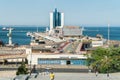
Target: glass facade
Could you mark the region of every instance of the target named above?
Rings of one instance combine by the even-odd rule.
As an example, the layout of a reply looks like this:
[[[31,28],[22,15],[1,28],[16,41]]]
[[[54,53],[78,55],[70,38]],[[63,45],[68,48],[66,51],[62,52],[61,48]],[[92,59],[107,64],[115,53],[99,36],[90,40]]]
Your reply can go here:
[[[73,65],[86,65],[87,61],[86,63],[86,60],[83,59],[77,60],[72,59],[74,60],[51,60],[53,59],[49,60],[45,59],[44,60],[42,59],[38,59],[38,64],[49,64],[53,65],[51,64],[59,65],[57,64],[62,65],[68,65],[66,64]]]
[[[50,15],[50,29],[51,31],[57,27],[59,26],[63,27],[64,25],[64,13],[62,13],[58,11],[57,12],[57,8],[55,8],[55,11],[51,12]]]
[[[71,61],[71,65],[86,65],[86,60],[69,60]]]
[[[53,14],[54,18],[53,16],[53,23],[54,21],[53,26],[54,24],[53,28],[55,28],[57,26],[61,26],[61,13],[56,11],[58,10],[56,8],[54,13],[53,11],[54,16]]]

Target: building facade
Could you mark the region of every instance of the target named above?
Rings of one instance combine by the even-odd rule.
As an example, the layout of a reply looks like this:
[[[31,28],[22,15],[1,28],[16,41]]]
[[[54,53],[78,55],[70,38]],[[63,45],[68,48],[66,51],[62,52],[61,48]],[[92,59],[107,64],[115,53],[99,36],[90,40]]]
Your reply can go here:
[[[64,26],[63,29],[63,35],[66,36],[73,37],[82,36],[83,35],[82,32],[83,32],[81,27],[77,26]]]
[[[88,58],[84,55],[76,54],[55,54],[51,53],[47,54],[48,53],[44,54],[37,53],[31,52],[34,51],[30,48],[27,48],[26,51],[27,56],[28,54],[27,58],[29,66],[30,64],[35,65],[81,65],[85,66],[87,64],[86,60]]]
[[[64,23],[64,13],[58,12],[56,8],[55,11],[50,13],[50,30],[52,30],[56,28],[58,26],[63,27]]]
[[[87,63],[86,58],[87,60],[87,57],[83,55],[68,55],[62,54],[64,55],[58,54],[54,55],[56,54],[51,54],[45,55],[47,54],[40,54],[42,55],[38,54],[36,54],[32,53],[34,54],[30,55],[27,56],[28,64],[30,64],[30,61],[32,65],[81,65],[85,66]]]

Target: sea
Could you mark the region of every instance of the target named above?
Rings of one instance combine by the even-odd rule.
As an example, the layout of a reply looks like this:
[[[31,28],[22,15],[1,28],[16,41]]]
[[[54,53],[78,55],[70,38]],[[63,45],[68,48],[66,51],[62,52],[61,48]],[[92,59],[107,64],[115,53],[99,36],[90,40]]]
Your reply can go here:
[[[31,40],[31,37],[27,36],[26,33],[29,32],[38,32],[36,31],[41,32],[45,32],[46,28],[46,26],[14,26],[11,28],[15,28],[12,30],[12,41],[13,43],[17,43],[19,45],[29,45]],[[88,27],[84,27],[83,31],[83,35],[86,36],[96,37],[97,34],[99,34],[103,36],[103,38],[108,39],[108,27],[106,26],[107,27],[101,26],[93,26],[95,27],[90,26]],[[109,36],[110,40],[120,40],[120,27],[118,27],[112,26],[114,27],[109,27],[109,34],[110,32]],[[1,39],[4,43],[8,43],[9,38],[8,38],[7,34],[10,32],[7,30],[3,30],[1,29],[5,26],[0,26],[0,41]]]

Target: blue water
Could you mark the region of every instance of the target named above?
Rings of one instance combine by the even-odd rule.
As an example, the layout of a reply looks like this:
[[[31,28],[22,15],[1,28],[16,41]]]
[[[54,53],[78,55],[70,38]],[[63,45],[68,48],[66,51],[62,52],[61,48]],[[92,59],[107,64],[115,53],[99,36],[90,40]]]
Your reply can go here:
[[[37,27],[39,32],[44,32],[46,29],[46,27],[36,26],[38,27],[34,26],[21,26],[23,27],[19,26],[19,27],[14,26],[14,29],[12,33],[12,39],[13,43],[18,43],[20,45],[28,45],[30,42],[30,37],[26,36],[26,33],[29,32],[36,32],[37,31]],[[83,35],[85,35],[89,36],[94,37],[98,34],[99,34],[103,35],[104,36],[102,37],[107,39],[108,35],[107,36],[108,30],[107,29],[109,28],[106,27],[84,27],[85,30],[83,31]],[[110,39],[113,40],[120,40],[120,30],[119,32],[120,28],[120,27],[110,27]],[[2,27],[4,26],[0,26],[0,41],[1,39],[4,43],[8,43],[8,39],[7,35],[8,31],[2,31]]]
[[[47,29],[44,27],[36,27],[32,26],[34,27],[23,26],[25,27],[21,26],[23,27],[13,27],[14,29],[12,32],[12,42],[14,43],[18,43],[20,45],[29,45],[31,38],[26,35],[27,32],[36,32],[37,30],[37,28],[38,28],[39,33],[40,32],[43,32]],[[8,31],[4,31],[3,32],[2,27],[0,27],[0,41],[1,39],[4,43],[8,43],[8,39],[7,35]]]
[[[102,38],[108,39],[108,27],[85,27],[85,31],[82,33],[85,35],[94,37],[98,34],[100,34],[104,37]],[[110,27],[109,29],[110,33],[109,31],[110,35],[109,33],[110,39],[111,40],[120,40],[120,27]]]

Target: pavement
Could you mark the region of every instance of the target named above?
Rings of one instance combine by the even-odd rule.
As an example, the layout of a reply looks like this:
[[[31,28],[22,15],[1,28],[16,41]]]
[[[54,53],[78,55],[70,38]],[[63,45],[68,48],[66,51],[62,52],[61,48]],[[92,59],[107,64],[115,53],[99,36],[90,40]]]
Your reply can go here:
[[[54,73],[55,75],[55,79],[53,80],[120,80],[120,73],[113,73],[108,76],[110,77],[107,77],[107,74],[98,74],[98,76],[95,75],[95,73]],[[28,80],[50,80],[49,75],[49,73],[45,74],[47,73],[41,73],[36,77],[38,78],[34,78],[33,76]]]
[[[53,80],[120,80],[120,73],[111,73],[108,78],[107,75],[108,74],[98,74],[98,76],[95,75],[95,73],[59,73],[55,72],[54,75],[55,73],[55,79]],[[33,75],[27,80],[50,80],[49,75],[49,73],[41,72],[43,73],[39,73],[39,74],[35,79],[35,76]],[[10,78],[4,78],[6,77],[2,78],[4,77],[0,77],[0,80],[13,80],[13,78],[12,78],[8,77]],[[20,78],[17,80],[24,80],[26,79]],[[24,78],[26,75],[23,75]]]

